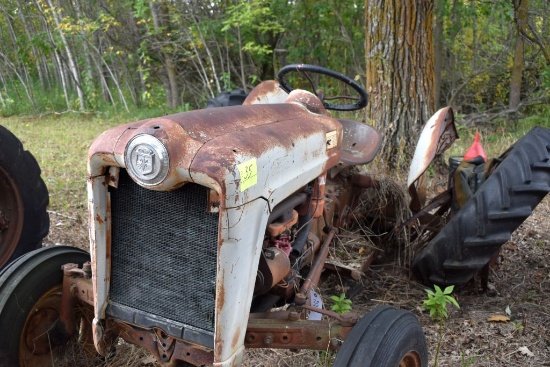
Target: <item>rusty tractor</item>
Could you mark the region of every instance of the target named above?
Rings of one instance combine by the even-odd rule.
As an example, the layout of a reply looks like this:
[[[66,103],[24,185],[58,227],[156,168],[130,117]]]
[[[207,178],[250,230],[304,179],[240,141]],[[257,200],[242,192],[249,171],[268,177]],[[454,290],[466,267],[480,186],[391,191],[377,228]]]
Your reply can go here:
[[[90,229],[90,253],[67,246],[44,247],[22,257],[0,272],[0,328],[12,333],[0,333],[0,356],[12,366],[40,366],[51,362],[67,342],[75,341],[89,351],[107,357],[113,353],[119,339],[146,349],[164,366],[189,365],[235,366],[241,363],[245,348],[277,348],[337,351],[333,366],[428,366],[428,351],[422,329],[413,313],[383,305],[360,317],[352,313],[340,314],[324,308],[316,291],[336,234],[347,225],[363,191],[379,184],[375,179],[356,169],[373,161],[382,141],[376,129],[355,121],[333,118],[330,110],[357,110],[367,105],[367,92],[353,80],[332,70],[310,65],[288,65],[279,72],[277,81],[262,81],[241,104],[222,108],[204,109],[134,122],[104,132],[90,147],[88,159],[88,194]],[[433,284],[464,283],[482,269],[510,234],[548,192],[550,131],[542,128],[528,134],[495,162],[460,161],[448,189],[427,203],[422,179],[430,162],[456,139],[452,109],[439,110],[424,127],[409,175],[412,217],[401,226],[419,226],[431,239],[414,259],[413,270],[420,280]],[[290,86],[288,73],[306,74],[313,83],[318,73],[338,80],[355,91],[355,97],[337,100]]]

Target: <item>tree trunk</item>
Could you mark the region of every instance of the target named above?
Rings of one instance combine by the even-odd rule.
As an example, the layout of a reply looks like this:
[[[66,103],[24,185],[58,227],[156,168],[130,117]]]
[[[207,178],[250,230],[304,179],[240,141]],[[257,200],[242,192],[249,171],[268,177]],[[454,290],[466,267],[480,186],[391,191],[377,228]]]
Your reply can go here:
[[[440,104],[441,79],[444,56],[443,32],[444,30],[443,16],[441,8],[442,8],[442,2],[438,2],[436,5],[436,11],[434,33],[434,97],[435,107],[437,108]]]
[[[221,87],[216,70],[216,65],[213,58],[209,48],[207,42],[203,36],[199,23],[195,17],[194,14],[192,17],[194,22],[201,41],[206,52],[212,71],[211,75],[215,82],[218,94],[222,92]],[[201,56],[197,54],[197,58]]]
[[[60,38],[66,53],[69,65],[70,73],[76,87],[78,97],[79,101],[80,110],[83,111],[86,109],[85,104],[85,96],[83,91],[82,86],[80,75],[77,65],[75,57],[73,56],[73,52],[65,35],[65,34],[60,26],[61,21],[60,16],[57,11],[59,10],[55,7],[51,0],[47,0],[47,3],[50,8],[52,17],[54,21]]]
[[[243,91],[244,90],[246,94],[248,91],[245,74],[244,67],[244,55],[242,49],[242,45],[241,32],[240,27],[237,27],[238,43],[239,50],[240,70],[240,74]]]
[[[390,169],[397,168],[403,163],[408,163],[420,131],[434,111],[434,56],[432,23],[433,9],[433,0],[393,0],[389,1],[379,0],[365,0],[366,42],[366,64],[367,90],[370,94],[370,102],[367,108],[367,117],[382,132],[384,139],[382,154]]]
[[[161,52],[164,64],[165,74],[165,78],[164,82],[167,100],[169,108],[174,109],[179,105],[179,87],[177,81],[177,74],[176,65],[170,52],[166,46],[161,48]],[[166,37],[165,34],[170,33],[170,23],[168,11],[164,2],[150,1],[150,7],[154,25],[157,36],[157,41],[160,43],[162,37]]]
[[[513,64],[512,67],[510,87],[509,104],[509,110],[517,110],[521,99],[521,88],[524,65],[524,43],[523,34],[527,28],[528,12],[528,0],[514,0],[514,17],[516,33],[516,40]]]

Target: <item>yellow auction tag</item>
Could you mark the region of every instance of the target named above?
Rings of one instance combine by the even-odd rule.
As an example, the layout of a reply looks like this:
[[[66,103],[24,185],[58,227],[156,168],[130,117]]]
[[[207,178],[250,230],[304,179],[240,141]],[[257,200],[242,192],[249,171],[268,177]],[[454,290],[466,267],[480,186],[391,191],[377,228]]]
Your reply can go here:
[[[249,188],[253,186],[257,183],[257,168],[256,159],[254,158],[248,161],[237,165],[239,171],[240,177],[240,191],[242,192]]]

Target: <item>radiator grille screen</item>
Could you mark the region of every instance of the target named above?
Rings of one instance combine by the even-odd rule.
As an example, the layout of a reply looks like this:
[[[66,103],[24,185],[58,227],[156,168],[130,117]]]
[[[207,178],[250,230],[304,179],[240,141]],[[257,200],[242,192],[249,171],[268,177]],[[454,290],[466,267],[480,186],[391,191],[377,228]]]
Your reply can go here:
[[[112,238],[111,301],[151,314],[162,317],[211,332],[214,330],[215,291],[218,215],[206,212],[208,188],[190,183],[175,191],[161,192],[146,189],[134,183],[125,171],[121,169],[118,189],[110,188],[111,198]]]

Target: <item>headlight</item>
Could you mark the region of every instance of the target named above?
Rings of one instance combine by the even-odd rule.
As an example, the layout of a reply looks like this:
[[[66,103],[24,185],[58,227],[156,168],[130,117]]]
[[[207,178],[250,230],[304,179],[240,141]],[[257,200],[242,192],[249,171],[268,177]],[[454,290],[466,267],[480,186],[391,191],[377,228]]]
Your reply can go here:
[[[169,158],[167,150],[160,140],[150,135],[142,134],[134,137],[129,143],[126,148],[125,155],[125,162],[127,170],[131,177],[139,183],[146,186],[157,185],[165,179],[169,170]]]

